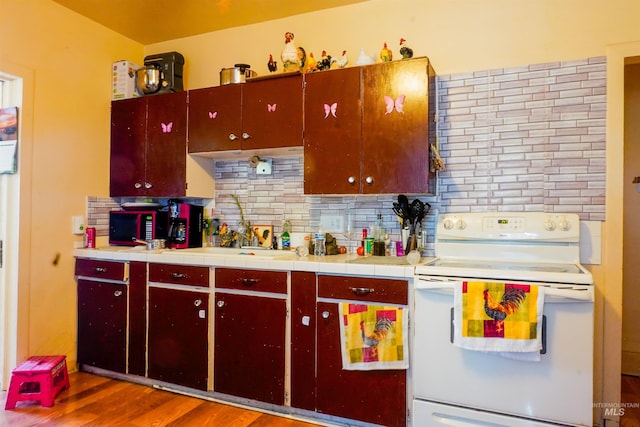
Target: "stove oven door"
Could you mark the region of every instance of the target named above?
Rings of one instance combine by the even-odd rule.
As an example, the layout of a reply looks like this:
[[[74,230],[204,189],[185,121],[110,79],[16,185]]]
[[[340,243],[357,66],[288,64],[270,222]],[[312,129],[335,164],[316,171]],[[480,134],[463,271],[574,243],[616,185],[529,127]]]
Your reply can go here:
[[[544,313],[546,320],[546,351],[539,362],[517,361],[486,353],[462,349],[451,344],[452,330],[453,285],[461,280],[449,281],[445,278],[427,278],[420,276],[415,279],[415,323],[413,345],[413,383],[414,387],[413,422],[414,427],[437,426],[545,426],[554,423],[569,425],[592,425],[593,315],[592,293],[584,291],[552,289],[545,298]]]

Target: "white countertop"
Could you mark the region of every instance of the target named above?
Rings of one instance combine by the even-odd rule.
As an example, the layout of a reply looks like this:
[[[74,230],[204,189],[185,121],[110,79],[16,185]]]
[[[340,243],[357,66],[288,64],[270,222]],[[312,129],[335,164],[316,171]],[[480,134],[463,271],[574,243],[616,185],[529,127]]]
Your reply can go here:
[[[74,257],[120,261],[133,261],[219,267],[315,272],[333,274],[387,277],[402,277],[410,278],[414,276],[415,265],[400,264],[402,258],[394,257],[362,257],[354,254],[334,255],[318,257],[312,255],[301,257],[290,251],[256,251],[236,249],[223,254],[224,248],[200,248],[176,250],[165,249],[159,250],[146,250],[145,246],[130,247],[124,246],[111,246],[93,249],[83,248],[74,250]],[[426,263],[434,258],[422,258],[418,265]]]

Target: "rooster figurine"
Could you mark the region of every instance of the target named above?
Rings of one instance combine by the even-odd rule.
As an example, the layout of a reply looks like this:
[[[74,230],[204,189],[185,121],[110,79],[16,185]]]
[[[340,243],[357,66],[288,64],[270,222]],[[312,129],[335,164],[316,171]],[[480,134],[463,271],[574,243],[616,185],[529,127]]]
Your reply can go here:
[[[274,72],[277,71],[277,63],[273,58],[271,53],[269,56],[269,60],[267,64],[268,68],[270,72]]]
[[[517,312],[526,298],[526,293],[522,289],[516,288],[506,288],[500,302],[498,302],[490,295],[488,290],[485,289],[483,293],[484,297],[484,310],[487,315],[494,320],[499,321],[503,321],[507,316]]]
[[[391,330],[393,323],[390,319],[386,318],[381,318],[375,323],[374,329],[371,333],[367,333],[365,329],[365,322],[363,321],[360,322],[360,326],[362,338],[364,344],[369,347],[377,347],[379,343],[385,339],[387,334]]]
[[[283,66],[285,72],[292,71],[300,71],[304,67],[306,59],[306,54],[303,48],[299,47],[296,47],[294,40],[294,34],[288,31],[285,35],[285,47],[281,55]]]
[[[339,68],[345,68],[348,62],[348,58],[346,54],[348,52],[345,50],[343,50],[341,56],[338,58],[332,58],[331,61],[332,63],[336,63]]]
[[[306,71],[304,72],[314,72],[318,70],[318,63],[315,58],[313,52],[310,52],[307,58],[306,65]]]
[[[392,51],[387,47],[387,43],[385,42],[383,47],[380,52],[380,57],[383,63],[384,62],[388,62],[392,61]]]
[[[402,38],[400,40],[400,53],[403,59],[408,59],[413,57],[413,49],[412,49],[406,45],[406,39]]]
[[[330,69],[331,63],[331,56],[327,54],[328,53],[324,50],[323,49],[322,54],[320,61],[318,61],[318,69],[322,71],[322,70],[326,70]]]

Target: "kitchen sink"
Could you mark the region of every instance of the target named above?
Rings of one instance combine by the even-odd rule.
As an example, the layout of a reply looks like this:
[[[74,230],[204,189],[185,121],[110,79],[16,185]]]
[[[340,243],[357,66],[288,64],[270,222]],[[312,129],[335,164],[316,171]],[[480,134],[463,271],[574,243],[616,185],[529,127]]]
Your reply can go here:
[[[267,258],[271,259],[283,256],[289,256],[293,254],[292,252],[287,252],[283,251],[266,249],[261,247],[228,248],[225,247],[203,247],[199,248],[195,248],[172,250],[165,250],[161,252],[164,254],[169,254],[173,253],[183,255],[187,255],[191,254],[196,255],[210,255],[233,256],[253,256],[261,258]]]

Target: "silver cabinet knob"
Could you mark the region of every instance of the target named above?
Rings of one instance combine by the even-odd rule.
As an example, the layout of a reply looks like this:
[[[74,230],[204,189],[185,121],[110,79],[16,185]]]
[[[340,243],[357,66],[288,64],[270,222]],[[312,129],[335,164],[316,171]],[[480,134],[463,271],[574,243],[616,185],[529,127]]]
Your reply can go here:
[[[234,134],[233,133],[229,135],[229,139],[232,141],[236,140],[238,137]]]
[[[242,138],[245,140],[249,139],[251,137],[248,133],[244,132],[243,134],[242,132]]]
[[[329,318],[330,314],[328,311],[323,311],[322,313],[322,317],[325,319]]]
[[[366,176],[365,182],[368,184],[372,184],[374,180],[373,181],[373,177],[369,176],[367,178]]]
[[[123,292],[120,290],[116,290],[115,292],[114,290],[114,295],[115,297],[119,297],[122,296]]]
[[[152,188],[153,185],[152,184],[147,182],[148,183],[144,183],[146,184],[144,185],[146,189],[148,189]]]
[[[225,304],[225,302],[221,300],[219,300],[216,305],[218,306],[216,307],[222,308]]]
[[[350,176],[351,177],[348,177],[347,181],[349,182],[347,183],[354,184],[356,180],[354,176]]]
[[[142,188],[142,184],[138,182],[134,184],[134,188],[138,189]]]
[[[194,302],[194,306],[197,307],[201,306],[202,304],[202,300],[200,299],[196,299]]]

